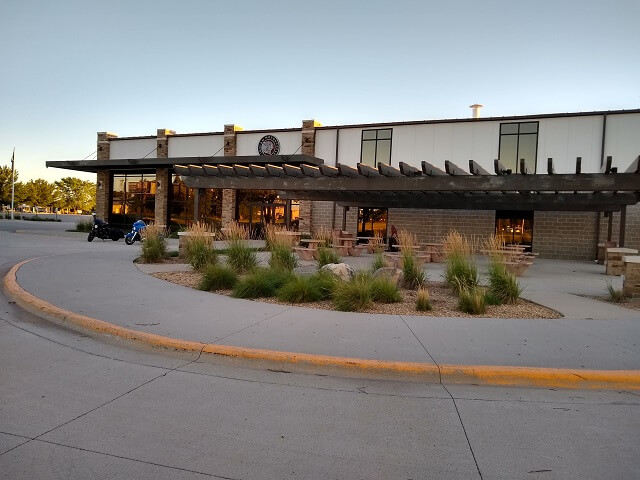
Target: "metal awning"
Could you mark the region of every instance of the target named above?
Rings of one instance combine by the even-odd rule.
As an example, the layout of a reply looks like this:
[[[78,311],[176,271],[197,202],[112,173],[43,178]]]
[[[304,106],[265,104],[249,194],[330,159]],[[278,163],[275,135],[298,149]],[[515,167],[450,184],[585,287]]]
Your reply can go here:
[[[298,154],[296,155],[250,156],[212,157],[180,157],[158,158],[136,158],[101,160],[80,160],[46,161],[46,168],[50,167],[95,173],[99,170],[123,170],[165,168],[173,168],[174,164],[199,165],[208,164],[212,165],[225,164],[233,164],[242,165],[255,164],[259,165],[269,163],[279,165],[284,163],[295,165],[303,163],[311,165],[319,165],[323,163],[321,159],[308,155]]]

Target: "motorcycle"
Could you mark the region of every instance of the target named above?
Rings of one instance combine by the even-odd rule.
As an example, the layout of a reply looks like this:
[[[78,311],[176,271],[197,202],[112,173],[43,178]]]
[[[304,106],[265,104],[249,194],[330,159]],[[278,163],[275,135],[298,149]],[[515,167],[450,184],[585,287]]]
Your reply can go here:
[[[124,238],[127,245],[133,245],[137,239],[137,241],[142,241],[141,231],[146,228],[146,224],[141,219],[133,223],[131,232],[127,233]]]
[[[94,213],[93,218],[93,226],[90,232],[89,232],[87,240],[90,242],[95,238],[99,238],[103,240],[110,238],[114,241],[117,241],[124,236],[123,232],[116,228],[111,226],[102,220],[97,218]]]

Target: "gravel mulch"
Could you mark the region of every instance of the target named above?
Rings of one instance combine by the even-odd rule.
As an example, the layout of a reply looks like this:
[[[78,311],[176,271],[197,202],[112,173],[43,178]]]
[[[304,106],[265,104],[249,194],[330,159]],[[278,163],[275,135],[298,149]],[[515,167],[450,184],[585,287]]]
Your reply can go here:
[[[375,303],[368,309],[361,311],[365,313],[400,315],[417,315],[443,317],[477,317],[500,318],[538,318],[547,319],[562,318],[561,314],[556,311],[523,299],[512,305],[488,306],[485,315],[471,315],[460,312],[457,308],[457,298],[445,284],[436,282],[428,282],[427,286],[433,308],[430,312],[419,312],[415,310],[416,292],[411,290],[402,290],[403,302],[392,304],[385,304]],[[180,285],[196,289],[202,275],[196,272],[164,272],[152,274],[154,277]],[[295,304],[297,306],[330,310],[335,310],[330,301]],[[289,305],[295,305],[285,302],[281,302],[274,298],[266,298],[258,300],[267,303],[275,303]],[[231,291],[218,291],[217,294],[230,295]]]

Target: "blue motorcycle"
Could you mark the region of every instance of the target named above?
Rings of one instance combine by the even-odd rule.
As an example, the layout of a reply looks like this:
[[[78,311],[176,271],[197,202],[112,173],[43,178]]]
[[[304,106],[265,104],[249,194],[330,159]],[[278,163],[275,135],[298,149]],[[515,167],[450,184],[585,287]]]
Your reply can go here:
[[[142,241],[141,233],[146,227],[145,221],[139,220],[134,222],[132,226],[132,230],[125,235],[125,243],[128,245],[133,245],[137,239],[137,241]]]

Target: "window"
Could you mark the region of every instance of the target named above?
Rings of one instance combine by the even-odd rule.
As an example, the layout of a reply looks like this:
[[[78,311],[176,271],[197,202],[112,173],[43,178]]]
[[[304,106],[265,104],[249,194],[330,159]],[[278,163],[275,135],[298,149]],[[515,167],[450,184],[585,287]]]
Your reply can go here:
[[[169,221],[172,229],[187,227],[190,223],[194,221],[194,193],[192,188],[188,188],[179,175],[173,173],[169,201]]]
[[[391,164],[391,158],[392,129],[379,129],[375,130],[362,130],[361,153],[361,158],[360,162],[371,167],[377,167],[378,163]]]
[[[518,172],[520,167],[520,159],[524,159],[527,167],[530,172],[535,172],[536,168],[538,129],[538,122],[528,122],[526,123],[505,123],[500,125],[500,133],[499,160],[505,167],[513,172]]]
[[[358,236],[369,237],[379,236],[380,237],[386,238],[387,229],[388,209],[384,208],[359,208],[358,211],[358,229],[357,227]]]
[[[156,181],[155,174],[114,174],[112,178],[112,189],[111,212],[109,218],[109,223],[123,225],[127,226],[138,220],[142,219],[146,222],[153,221],[155,214],[155,203]]]

